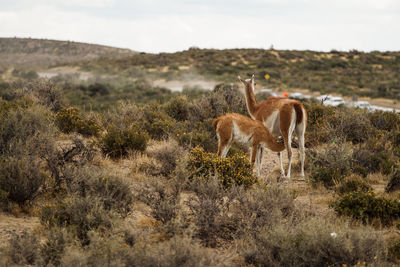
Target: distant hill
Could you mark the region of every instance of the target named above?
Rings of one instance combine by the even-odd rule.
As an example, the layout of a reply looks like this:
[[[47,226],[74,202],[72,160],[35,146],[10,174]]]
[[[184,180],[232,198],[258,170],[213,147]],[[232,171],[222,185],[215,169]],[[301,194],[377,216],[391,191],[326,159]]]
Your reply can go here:
[[[211,79],[226,82],[237,82],[237,75],[248,77],[255,72],[257,83],[263,87],[280,88],[284,90],[291,89],[306,89],[323,93],[336,93],[349,96],[358,96],[381,97],[393,99],[400,99],[400,52],[365,52],[354,50],[348,52],[332,50],[328,52],[252,49],[228,49],[222,50],[192,48],[183,52],[152,54],[142,53],[120,58],[104,58],[78,64],[85,70],[113,73],[120,75],[131,75],[135,74],[157,76],[166,80],[183,78],[191,73],[199,74],[207,79]],[[271,77],[268,82],[263,78],[267,73]]]
[[[85,60],[92,60],[100,57],[111,58],[109,57],[116,58],[125,57],[137,53],[131,50],[93,44],[82,43],[69,41],[62,41],[42,39],[20,38],[0,38],[0,66],[25,66],[29,67],[40,66],[51,66]]]

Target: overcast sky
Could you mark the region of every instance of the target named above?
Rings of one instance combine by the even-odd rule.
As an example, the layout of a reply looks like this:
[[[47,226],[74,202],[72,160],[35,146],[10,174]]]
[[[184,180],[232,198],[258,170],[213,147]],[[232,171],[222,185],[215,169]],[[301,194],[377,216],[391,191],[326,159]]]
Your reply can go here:
[[[272,44],[275,49],[315,50],[321,51],[358,49],[363,51],[380,50],[400,51],[400,0],[246,0],[233,0],[229,1],[219,0],[96,0],[0,0],[0,37],[26,37],[76,41],[100,44],[147,52],[171,52],[185,50],[193,46],[204,48],[270,48]]]

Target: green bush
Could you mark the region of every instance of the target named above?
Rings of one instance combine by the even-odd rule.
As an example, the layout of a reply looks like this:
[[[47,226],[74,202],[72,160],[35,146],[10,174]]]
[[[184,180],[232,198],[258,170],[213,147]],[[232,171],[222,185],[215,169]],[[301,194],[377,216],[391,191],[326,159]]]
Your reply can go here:
[[[147,106],[143,108],[143,119],[137,121],[149,135],[152,139],[159,140],[167,138],[172,131],[175,127],[176,121],[163,112],[159,110],[162,107],[154,106]]]
[[[100,127],[94,119],[86,119],[82,117],[77,108],[73,107],[65,108],[58,111],[56,117],[56,123],[58,127],[62,132],[67,133],[76,132],[81,134],[85,136],[98,136],[100,132]]]
[[[145,151],[147,146],[148,137],[147,133],[139,130],[135,127],[131,127],[127,129],[123,129],[119,128],[111,127],[103,137],[99,139],[99,144],[104,154],[108,155],[113,158],[119,158],[128,155],[128,152],[133,150],[140,151]]]
[[[232,185],[239,185],[250,186],[257,182],[257,180],[253,174],[252,166],[245,156],[236,154],[230,158],[220,158],[214,153],[206,153],[202,148],[196,147],[190,151],[189,157],[188,168],[192,173],[192,177],[205,178],[217,176],[221,181],[224,186],[229,187]]]
[[[331,204],[335,211],[339,215],[344,215],[356,220],[359,220],[364,223],[371,223],[375,220],[379,221],[382,225],[390,225],[395,220],[399,218],[400,214],[400,204],[398,201],[383,197],[377,197],[375,193],[371,191],[365,192],[352,192],[344,195],[338,200]]]
[[[339,185],[336,189],[337,192],[341,195],[342,195],[353,192],[363,192],[372,191],[372,187],[363,181],[359,179],[348,179],[339,184]]]
[[[189,111],[189,103],[186,97],[184,96],[178,96],[169,101],[166,105],[165,108],[166,113],[171,117],[178,121],[184,121],[188,119]]]

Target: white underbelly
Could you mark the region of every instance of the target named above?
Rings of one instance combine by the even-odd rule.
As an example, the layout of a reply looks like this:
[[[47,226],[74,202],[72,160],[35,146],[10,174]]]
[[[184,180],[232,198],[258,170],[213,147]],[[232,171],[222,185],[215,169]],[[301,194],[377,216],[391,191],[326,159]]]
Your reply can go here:
[[[246,135],[248,134],[243,133],[236,124],[237,123],[233,122],[233,132],[232,130],[233,140],[235,141],[246,144],[247,143],[249,143],[252,136],[252,134]]]

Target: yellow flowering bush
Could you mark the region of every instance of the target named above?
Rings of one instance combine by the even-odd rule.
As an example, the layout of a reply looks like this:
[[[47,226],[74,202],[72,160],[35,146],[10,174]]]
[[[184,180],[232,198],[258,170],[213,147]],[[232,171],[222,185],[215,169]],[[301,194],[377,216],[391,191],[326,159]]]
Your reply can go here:
[[[192,172],[191,178],[195,177],[204,178],[215,176],[219,177],[224,186],[228,187],[232,185],[239,185],[250,186],[258,180],[254,177],[251,164],[245,156],[236,154],[229,158],[220,158],[214,153],[205,152],[203,148],[197,147],[190,151],[188,165],[188,169]]]
[[[67,107],[69,108],[64,108],[57,112],[56,117],[56,123],[58,127],[62,132],[66,133],[77,132],[83,135],[88,136],[98,136],[100,131],[100,127],[94,119],[86,119],[82,117],[78,109],[74,107]]]

